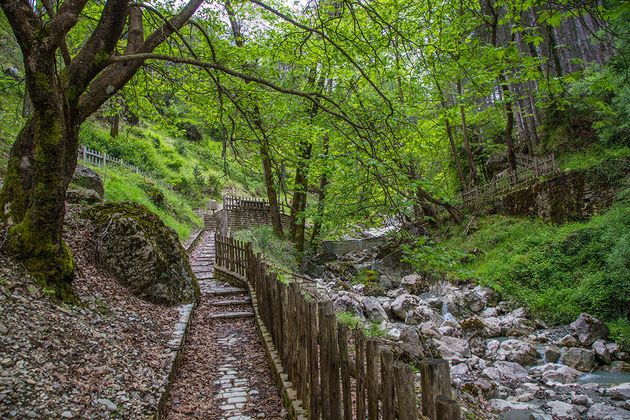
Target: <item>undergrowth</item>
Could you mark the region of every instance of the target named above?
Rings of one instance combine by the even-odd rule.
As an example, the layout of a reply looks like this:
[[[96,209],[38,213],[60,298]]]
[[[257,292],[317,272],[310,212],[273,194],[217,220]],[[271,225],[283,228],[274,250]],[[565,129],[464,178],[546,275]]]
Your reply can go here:
[[[405,260],[417,270],[438,273],[450,280],[471,280],[493,288],[507,298],[511,298],[528,307],[535,315],[554,323],[566,323],[572,321],[582,312],[588,312],[609,322],[613,334],[619,339],[630,341],[630,328],[626,319],[630,289],[630,187],[619,194],[615,204],[605,213],[595,216],[588,221],[555,225],[535,219],[494,215],[476,219],[477,229],[467,235],[463,232],[464,226],[454,229],[449,236],[441,241],[428,240],[421,236],[414,245],[404,247]]]
[[[148,180],[142,176],[126,169],[113,166],[106,167],[92,167],[103,179],[105,187],[105,201],[131,201],[143,205],[159,217],[168,226],[175,230],[181,240],[187,239],[193,230],[202,226],[202,220],[194,213],[193,209],[202,206],[204,201],[192,199],[176,193],[159,184],[151,184],[151,189],[147,188]],[[156,190],[161,192],[164,199],[156,204],[154,196]]]
[[[276,270],[280,276],[290,273],[297,272],[298,268],[297,261],[298,255],[293,244],[288,240],[277,237],[270,226],[258,226],[252,228],[235,232],[234,237],[239,240],[251,242],[254,252],[264,254],[265,258]]]

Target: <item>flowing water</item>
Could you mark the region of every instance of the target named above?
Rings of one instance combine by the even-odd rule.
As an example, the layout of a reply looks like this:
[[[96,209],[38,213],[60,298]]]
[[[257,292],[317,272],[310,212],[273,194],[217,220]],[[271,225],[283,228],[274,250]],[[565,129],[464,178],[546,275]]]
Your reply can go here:
[[[595,371],[581,375],[577,380],[578,383],[586,384],[587,383],[593,383],[613,385],[630,382],[630,372],[614,372],[599,370],[600,371]]]

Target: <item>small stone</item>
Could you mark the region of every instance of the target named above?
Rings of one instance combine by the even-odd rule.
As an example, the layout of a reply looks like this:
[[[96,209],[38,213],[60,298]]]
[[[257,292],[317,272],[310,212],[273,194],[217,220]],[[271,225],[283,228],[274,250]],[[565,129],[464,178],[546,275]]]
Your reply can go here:
[[[8,329],[4,324],[0,324],[0,335],[6,335],[8,333]]]
[[[101,399],[96,400],[97,403],[104,406],[109,411],[113,412],[117,410],[117,405],[110,400],[108,399],[103,398]]]
[[[64,418],[68,418],[70,419],[74,418],[74,414],[70,411],[65,411],[60,414],[60,417]]]
[[[13,364],[13,360],[12,359],[7,357],[8,358],[5,358],[0,361],[0,365],[1,365],[4,367],[8,367],[12,365]]]
[[[233,398],[228,398],[227,402],[230,404],[241,403],[243,403],[247,401],[246,397],[231,397]]]

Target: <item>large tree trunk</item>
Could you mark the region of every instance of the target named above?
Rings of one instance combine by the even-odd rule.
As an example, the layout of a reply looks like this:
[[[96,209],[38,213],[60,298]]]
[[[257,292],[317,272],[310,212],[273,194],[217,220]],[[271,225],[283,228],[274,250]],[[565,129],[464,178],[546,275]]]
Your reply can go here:
[[[67,285],[71,279],[74,268],[73,257],[62,239],[66,190],[76,165],[78,142],[78,125],[74,119],[75,113],[70,111],[63,92],[54,71],[54,56],[39,56],[34,68],[27,72],[27,85],[33,105],[33,113],[19,134],[11,150],[4,187],[0,195],[1,218],[8,227],[8,236],[5,246],[8,251],[19,258],[31,274],[50,285],[59,286]],[[66,290],[62,286],[58,291]]]
[[[281,219],[281,215],[277,192],[275,188],[275,185],[273,177],[273,171],[269,151],[263,141],[260,142],[261,159],[263,166],[263,172],[268,199],[270,207],[270,217],[273,230],[277,236],[282,237],[283,235],[283,229]]]
[[[471,179],[473,184],[477,184],[478,180],[478,176],[476,166],[474,159],[468,136],[468,130],[466,118],[465,108],[463,100],[463,88],[460,80],[458,80],[457,85],[459,94],[461,99],[460,110],[462,131],[463,139],[463,143],[467,158],[470,171]]]

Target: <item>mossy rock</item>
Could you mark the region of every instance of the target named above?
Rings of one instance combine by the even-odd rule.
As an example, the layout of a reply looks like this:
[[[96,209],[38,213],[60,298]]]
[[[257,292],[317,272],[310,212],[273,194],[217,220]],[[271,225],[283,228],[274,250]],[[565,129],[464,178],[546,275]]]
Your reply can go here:
[[[99,175],[93,170],[85,166],[77,165],[71,183],[71,187],[80,188],[95,191],[102,200],[104,196],[104,186],[102,181]]]
[[[90,208],[83,213],[94,222],[94,240],[99,263],[135,295],[151,303],[167,305],[176,305],[193,302],[199,294],[199,287],[190,267],[187,255],[180,243],[175,232],[166,226],[159,218],[144,207],[133,203],[104,203]]]
[[[378,271],[369,269],[364,269],[359,271],[353,281],[353,283],[358,284],[362,284],[365,286],[363,290],[363,294],[367,296],[381,296],[385,294],[384,290],[380,282],[380,274]]]

